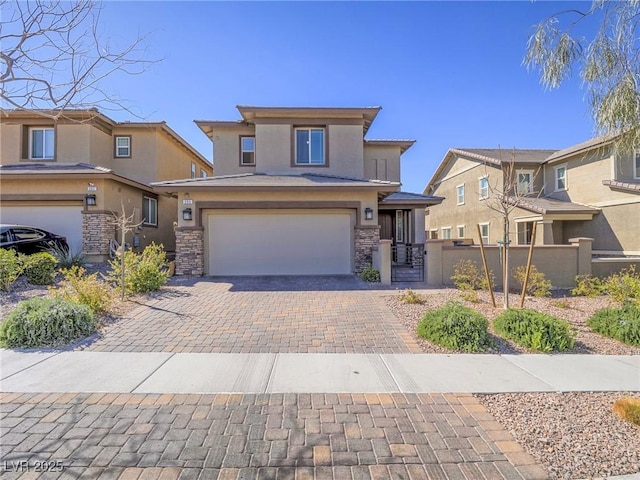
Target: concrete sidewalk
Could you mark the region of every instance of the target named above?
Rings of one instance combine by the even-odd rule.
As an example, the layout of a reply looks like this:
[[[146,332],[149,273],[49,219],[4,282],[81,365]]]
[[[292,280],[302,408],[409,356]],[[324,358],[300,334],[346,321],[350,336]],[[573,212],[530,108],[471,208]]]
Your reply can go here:
[[[222,354],[148,352],[134,353],[75,351],[60,351],[43,352],[1,350],[0,355],[0,392],[74,392],[206,394],[225,393],[356,393],[360,392],[381,393],[391,392],[412,393],[487,393],[569,391],[640,391],[640,356],[564,355],[362,354]]]

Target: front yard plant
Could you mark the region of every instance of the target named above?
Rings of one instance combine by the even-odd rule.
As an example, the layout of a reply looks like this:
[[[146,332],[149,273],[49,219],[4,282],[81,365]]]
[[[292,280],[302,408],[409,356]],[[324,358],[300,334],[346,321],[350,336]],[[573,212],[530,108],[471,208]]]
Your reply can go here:
[[[0,346],[7,348],[34,348],[60,346],[88,336],[96,331],[96,320],[89,307],[64,300],[60,298],[47,298],[37,297],[20,302],[17,306],[0,325]]]
[[[128,251],[124,252],[124,289],[127,294],[140,294],[158,290],[167,283],[168,275],[168,268],[166,258],[166,254],[162,245],[153,243],[144,249],[142,253],[138,254],[132,251]],[[109,262],[112,269],[108,278],[121,288],[122,286],[122,271],[121,258],[117,258]]]
[[[609,294],[613,300],[621,303],[632,300],[636,301],[640,301],[640,273],[637,272],[635,266],[630,267],[622,270],[618,273],[613,274],[606,278],[604,282],[604,288],[607,294]]]
[[[464,291],[477,290],[487,290],[489,286],[484,273],[473,260],[461,260],[454,265],[454,274],[450,277],[457,289]],[[490,278],[493,284],[493,273],[490,271]]]
[[[522,309],[512,309],[506,311],[496,318],[493,324],[497,333],[509,339],[526,348],[542,352],[562,351],[572,349],[575,343],[574,334],[568,322],[534,310]]]
[[[40,252],[23,257],[24,269],[24,273],[28,282],[34,285],[48,285],[52,284],[55,278],[55,274],[56,260],[53,255],[45,252]]]
[[[400,299],[403,303],[412,304],[423,304],[424,300],[421,295],[420,295],[411,289],[407,289],[400,295]]]
[[[613,406],[613,411],[617,414],[623,419],[629,422],[640,426],[640,399],[631,397],[623,397],[615,402]]]
[[[615,307],[605,308],[597,311],[592,317],[587,320],[587,325],[594,331],[602,335],[613,338],[630,345],[640,346],[640,302],[627,301],[620,307]]]
[[[551,295],[552,284],[546,277],[544,273],[538,270],[535,265],[531,265],[527,285],[526,294],[536,297],[547,297]],[[526,266],[519,266],[513,270],[513,276],[519,285],[521,290],[524,283],[526,272]]]
[[[372,267],[365,267],[360,274],[361,279],[367,282],[374,283],[380,282],[381,280],[380,276],[380,272],[376,269]]]
[[[431,342],[453,350],[467,352],[479,352],[484,351],[492,347],[492,342],[488,332],[488,321],[483,315],[457,302],[450,302],[436,310],[428,311],[418,324],[417,335]]]
[[[85,269],[76,265],[68,269],[62,269],[63,280],[59,283],[57,288],[50,287],[49,292],[53,298],[58,298],[88,306],[94,314],[101,314],[109,311],[115,297],[115,293],[112,287],[106,282],[99,279],[97,273],[87,275]]]
[[[571,290],[571,294],[574,296],[585,296],[589,298],[595,298],[605,293],[605,288],[602,280],[589,274],[579,275],[575,277],[576,287]]]
[[[23,270],[22,264],[17,254],[14,250],[0,249],[0,290],[8,292],[12,285],[20,276]]]

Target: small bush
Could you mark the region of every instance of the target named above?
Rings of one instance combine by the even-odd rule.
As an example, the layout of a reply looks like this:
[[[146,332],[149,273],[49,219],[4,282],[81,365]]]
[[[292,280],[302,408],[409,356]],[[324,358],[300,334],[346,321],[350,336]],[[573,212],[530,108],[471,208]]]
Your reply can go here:
[[[24,272],[28,282],[34,285],[48,285],[54,282],[56,261],[51,254],[44,252],[40,252],[25,257],[24,264]]]
[[[86,256],[80,251],[72,252],[70,248],[65,248],[59,244],[55,244],[45,250],[55,258],[58,268],[62,268],[67,269],[75,266],[82,267],[86,262]]]
[[[488,333],[488,321],[483,315],[459,303],[450,302],[439,309],[427,312],[417,327],[417,333],[420,337],[449,349],[467,352],[477,352],[486,350],[492,346],[491,338]]]
[[[360,274],[361,279],[368,282],[373,283],[380,282],[381,280],[380,276],[380,272],[376,269],[372,267],[365,267]]]
[[[488,290],[489,286],[487,282],[486,277],[483,270],[478,268],[477,264],[471,260],[460,260],[454,267],[454,274],[451,278],[457,288],[464,291],[471,290]],[[490,270],[489,276],[492,284],[495,284],[493,274]]]
[[[19,277],[23,271],[23,267],[18,256],[14,250],[0,249],[0,290],[8,292],[11,286]]]
[[[406,289],[399,297],[403,303],[412,304],[423,304],[424,302],[423,298],[418,294],[414,291],[410,289]]]
[[[107,312],[112,304],[115,294],[112,287],[105,282],[100,280],[97,273],[86,275],[86,271],[82,267],[74,266],[69,269],[61,269],[64,278],[59,284],[58,288],[50,288],[49,291],[51,296],[55,298],[59,298],[87,306],[96,314]]]
[[[594,331],[605,336],[616,339],[624,343],[640,347],[640,304],[636,302],[627,302],[618,308],[611,307],[598,310],[592,317],[587,320],[587,325]]]
[[[570,291],[573,296],[585,296],[589,298],[594,298],[604,293],[604,286],[602,280],[589,274],[584,275],[579,275],[575,277],[576,287]]]
[[[613,406],[613,411],[617,414],[623,419],[627,421],[636,425],[640,425],[640,398],[625,397],[616,401]]]
[[[146,247],[141,254],[137,254],[129,250],[124,253],[125,257],[125,292],[128,294],[139,294],[157,290],[167,283],[168,274],[166,258],[166,254],[162,245],[153,243]],[[122,270],[120,257],[109,262],[112,268],[108,278],[121,287]]]
[[[529,276],[527,283],[527,287],[526,294],[536,297],[545,297],[550,296],[552,285],[543,272],[538,271],[535,265],[531,265]],[[526,266],[521,266],[514,269],[512,274],[514,278],[518,283],[521,291],[524,283],[526,272]]]
[[[563,300],[561,299],[556,301],[552,304],[558,308],[564,309],[568,309],[571,308],[571,304],[565,300]]]
[[[500,335],[512,340],[523,347],[543,352],[560,351],[572,349],[575,343],[574,335],[568,322],[533,310],[522,309],[514,310],[504,312],[494,320],[494,328]]]
[[[17,306],[0,325],[0,345],[9,348],[30,348],[65,345],[77,339],[86,337],[94,332],[96,328],[96,323],[92,312],[88,307],[63,300],[59,298],[54,299],[37,297],[20,302]]]
[[[635,265],[627,269],[623,269],[618,273],[610,275],[604,282],[604,288],[606,293],[610,295],[612,299],[621,303],[630,300],[640,301],[640,274],[636,272]]]
[[[480,303],[480,298],[476,290],[462,290],[461,295],[462,299],[468,302],[473,303]]]

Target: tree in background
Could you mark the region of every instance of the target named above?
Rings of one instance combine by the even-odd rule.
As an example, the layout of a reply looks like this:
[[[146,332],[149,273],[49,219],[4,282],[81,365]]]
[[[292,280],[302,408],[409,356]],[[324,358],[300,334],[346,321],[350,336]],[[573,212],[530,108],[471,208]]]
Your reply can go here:
[[[0,101],[3,107],[32,110],[50,118],[58,119],[67,108],[84,109],[98,107],[109,110],[127,110],[122,99],[104,89],[104,79],[118,73],[134,75],[142,73],[154,60],[149,60],[143,44],[146,37],[138,35],[133,42],[125,46],[118,46],[114,40],[105,35],[100,26],[101,4],[85,0],[71,1],[10,1],[0,1],[1,15],[0,20]]]
[[[542,21],[528,41],[524,63],[529,68],[539,70],[541,83],[551,89],[559,87],[563,81],[570,77],[574,68],[578,69],[585,85],[596,129],[600,135],[620,135],[615,144],[619,152],[628,153],[640,144],[640,0],[594,0],[588,10],[582,11],[573,9],[560,12]],[[576,30],[593,21],[600,22],[591,39],[577,36]]]

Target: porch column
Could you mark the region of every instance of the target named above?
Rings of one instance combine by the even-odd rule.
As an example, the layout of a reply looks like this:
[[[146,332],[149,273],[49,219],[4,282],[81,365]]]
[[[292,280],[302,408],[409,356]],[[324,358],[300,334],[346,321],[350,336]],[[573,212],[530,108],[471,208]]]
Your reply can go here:
[[[179,227],[175,229],[176,241],[176,275],[187,275],[202,276],[204,273],[204,229],[201,227]]]
[[[578,247],[577,262],[577,274],[580,275],[592,274],[592,244],[594,240],[593,238],[581,237],[568,239],[570,244]]]
[[[378,269],[380,273],[381,284],[386,285],[391,285],[391,248],[392,240],[380,240],[377,255],[377,267],[375,264],[374,267]]]
[[[373,262],[372,248],[380,243],[380,225],[358,225],[354,228],[355,266],[354,264],[355,273],[359,274],[364,268],[372,266]]]
[[[553,232],[553,220],[543,220],[538,222],[537,223],[536,241],[535,244],[538,245],[554,245]]]

